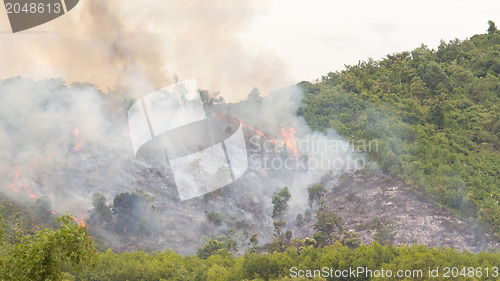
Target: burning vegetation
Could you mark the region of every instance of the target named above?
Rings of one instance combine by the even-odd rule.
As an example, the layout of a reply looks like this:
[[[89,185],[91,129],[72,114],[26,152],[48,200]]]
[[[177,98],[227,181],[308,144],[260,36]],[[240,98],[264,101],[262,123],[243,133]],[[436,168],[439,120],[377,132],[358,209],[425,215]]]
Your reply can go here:
[[[241,245],[239,252],[249,248],[256,250],[279,237],[281,242],[273,245],[279,249],[291,244],[294,238],[308,238],[326,244],[336,240],[356,242],[351,230],[361,232],[360,240],[370,242],[373,237],[399,239],[398,232],[390,233],[388,220],[382,220],[376,231],[366,233],[349,218],[338,221],[336,229],[318,225],[316,230],[323,233],[311,232],[318,218],[327,218],[335,213],[343,214],[342,210],[332,209],[320,202],[325,196],[309,201],[307,187],[322,182],[327,188],[326,195],[335,193],[337,187],[329,184],[343,174],[351,174],[357,169],[344,166],[337,168],[311,169],[307,165],[309,160],[319,156],[325,159],[341,159],[347,163],[357,156],[351,144],[333,133],[312,132],[303,118],[296,115],[304,95],[299,88],[293,87],[281,90],[267,97],[256,96],[237,103],[226,103],[222,100],[210,104],[208,111],[216,118],[235,118],[241,120],[251,166],[241,179],[221,189],[186,202],[180,201],[168,162],[145,164],[135,160],[129,144],[136,138],[128,132],[123,112],[128,108],[118,107],[106,100],[106,96],[87,85],[66,85],[62,82],[27,82],[23,80],[13,80],[6,83],[14,88],[31,84],[30,88],[40,92],[40,100],[33,101],[32,108],[39,108],[25,113],[25,119],[31,114],[45,116],[47,109],[45,104],[55,96],[70,93],[65,103],[53,105],[50,112],[54,124],[61,123],[66,134],[57,133],[62,129],[55,126],[33,134],[33,128],[8,129],[13,139],[31,138],[42,135],[46,138],[27,144],[21,144],[20,150],[26,152],[21,159],[16,153],[6,156],[4,163],[15,163],[15,176],[8,179],[5,190],[33,201],[48,198],[48,216],[58,216],[61,209],[80,214],[73,219],[82,227],[86,227],[96,241],[102,242],[103,248],[110,247],[119,251],[128,251],[141,248],[154,249],[170,248],[184,254],[193,254],[205,242],[214,239],[225,245]],[[277,190],[286,186],[291,194],[286,215],[278,219],[273,217],[272,197]],[[346,149],[331,151],[303,151],[300,146],[311,139],[345,144]],[[291,158],[306,164],[304,169],[258,165],[265,161],[288,163]],[[72,112],[90,111],[92,118],[76,118]],[[359,211],[363,206],[356,206],[354,200],[344,203]],[[489,244],[485,242],[479,246],[474,250]],[[430,229],[429,236],[437,233]],[[350,211],[343,216],[355,214]],[[342,202],[338,197],[335,202]],[[72,122],[61,122],[66,119]]]

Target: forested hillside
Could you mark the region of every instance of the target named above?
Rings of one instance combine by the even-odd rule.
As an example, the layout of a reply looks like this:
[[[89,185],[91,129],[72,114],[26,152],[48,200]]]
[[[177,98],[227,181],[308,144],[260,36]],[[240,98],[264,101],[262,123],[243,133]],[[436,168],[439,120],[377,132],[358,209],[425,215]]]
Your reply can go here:
[[[500,238],[500,79],[500,32],[491,29],[489,34],[477,35],[465,41],[456,40],[441,43],[437,51],[423,45],[415,50],[391,55],[380,61],[368,60],[353,66],[346,66],[344,71],[327,73],[318,83],[303,82],[299,83],[306,93],[304,105],[300,112],[315,130],[334,128],[343,136],[354,141],[365,140],[378,142],[378,148],[365,152],[389,175],[400,180],[422,196],[429,199],[466,217],[477,217]]]

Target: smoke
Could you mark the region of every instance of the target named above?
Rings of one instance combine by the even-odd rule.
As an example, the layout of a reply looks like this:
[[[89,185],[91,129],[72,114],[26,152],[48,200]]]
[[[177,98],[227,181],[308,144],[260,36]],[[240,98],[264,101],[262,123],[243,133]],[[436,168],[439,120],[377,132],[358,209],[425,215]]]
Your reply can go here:
[[[180,1],[85,0],[65,16],[31,31],[15,34],[1,31],[2,43],[0,50],[0,79],[20,76],[37,79],[56,77],[63,78],[37,81],[15,77],[0,82],[0,190],[12,197],[30,201],[41,196],[49,196],[53,210],[79,212],[91,209],[90,200],[94,192],[103,192],[108,201],[121,192],[130,192],[137,187],[157,196],[158,211],[150,221],[156,237],[150,236],[156,249],[172,248],[187,254],[200,245],[201,235],[224,231],[204,228],[206,210],[215,210],[252,223],[254,232],[258,232],[261,244],[272,238],[271,194],[279,188],[287,185],[293,195],[288,223],[307,206],[307,186],[319,182],[327,174],[335,176],[362,167],[363,157],[357,154],[349,143],[332,131],[324,133],[311,131],[303,118],[296,114],[303,101],[303,92],[297,87],[284,88],[264,98],[252,98],[242,101],[252,87],[259,87],[264,94],[292,82],[288,68],[277,54],[247,49],[237,37],[248,30],[255,16],[266,11],[265,0],[206,1],[196,0]],[[250,129],[246,129],[250,151],[250,169],[245,176],[224,189],[220,198],[212,195],[180,203],[171,195],[175,185],[162,168],[136,161],[128,132],[125,108],[121,107],[124,99],[141,97],[176,80],[195,77],[201,88],[221,91],[226,100],[242,102],[225,105],[226,109],[249,127],[262,131],[267,137],[261,137]],[[107,229],[98,233],[119,245],[120,236]],[[0,31],[8,30],[6,14],[0,12]],[[95,84],[77,83],[73,81],[84,81]]]
[[[251,152],[251,168],[246,175],[228,187],[220,198],[200,198],[181,203],[175,200],[174,184],[164,168],[139,162],[135,158],[128,133],[126,111],[122,104],[127,98],[139,98],[178,79],[195,77],[200,88],[220,91],[227,101],[244,100],[252,87],[259,87],[264,94],[292,82],[288,69],[276,54],[250,50],[240,43],[238,36],[248,30],[255,16],[266,11],[265,1],[179,1],[87,0],[59,19],[30,31],[17,34],[1,33],[6,38],[0,48],[0,77],[5,78],[21,75],[35,79],[57,77],[63,78],[36,81],[24,78],[12,78],[0,82],[0,142],[3,148],[0,152],[0,186],[9,196],[26,199],[49,196],[53,209],[77,213],[91,209],[90,199],[94,192],[103,192],[108,201],[118,194],[140,188],[156,196],[159,207],[153,232],[158,235],[157,249],[168,247],[190,254],[199,244],[201,234],[208,234],[203,228],[205,210],[216,210],[252,222],[255,231],[260,233],[260,241],[268,241],[272,236],[271,195],[277,188],[288,186],[292,193],[290,217],[303,210],[307,203],[307,185],[319,182],[324,175],[332,170],[337,174],[350,169],[346,166],[334,167],[329,164],[317,167],[273,167],[271,161],[298,161],[298,165],[313,159],[341,159],[350,164],[349,152],[336,150],[315,150],[308,147],[311,143],[341,141],[337,136],[310,131],[304,119],[295,114],[302,103],[303,92],[297,87],[284,88],[265,98],[250,99],[237,103],[225,105],[233,114],[247,125],[264,131],[269,138],[259,140],[251,138],[254,134],[246,128],[249,145],[265,144],[260,151]],[[99,234],[120,244],[120,237],[107,228]],[[282,147],[282,151],[266,151],[266,147]],[[281,142],[269,144],[271,138]],[[289,147],[294,142],[296,152]],[[1,30],[9,29],[4,23]]]
[[[311,149],[307,146],[313,143],[345,142],[335,136],[311,131],[302,117],[297,116],[296,111],[302,103],[303,93],[298,87],[285,88],[273,93],[268,97],[246,100],[238,103],[221,105],[244,123],[251,166],[245,175],[224,189],[222,196],[211,195],[181,202],[175,196],[175,184],[163,165],[157,166],[136,161],[128,131],[125,107],[116,107],[110,96],[98,91],[94,86],[81,83],[67,85],[62,79],[36,81],[20,78],[0,81],[0,142],[3,148],[0,153],[0,185],[4,194],[33,203],[33,197],[48,197],[54,210],[86,213],[92,209],[91,199],[94,192],[102,192],[109,201],[122,192],[131,192],[137,187],[156,196],[157,214],[150,216],[148,221],[155,221],[153,232],[159,235],[158,249],[168,247],[191,254],[200,244],[200,236],[209,234],[203,227],[205,210],[214,210],[249,222],[259,234],[259,240],[263,242],[272,239],[271,199],[272,193],[283,186],[288,186],[292,194],[289,215],[290,220],[307,207],[307,186],[319,182],[326,173],[338,174],[353,168],[349,166],[293,166],[304,162],[294,160],[329,159],[342,159],[347,165],[351,163],[349,156],[354,154],[346,150]],[[110,230],[98,232],[118,246],[126,244]],[[289,139],[297,149],[296,153],[287,146],[283,130],[290,133],[292,129],[297,132]],[[260,138],[248,126],[262,130],[267,135],[266,139]],[[211,230],[216,233],[222,230]]]
[[[102,188],[111,181],[115,181],[110,187],[118,186],[117,177],[123,170],[120,163],[112,161],[110,152],[127,157],[130,153],[125,123],[121,127],[113,122],[106,110],[107,104],[95,88],[88,86],[76,87],[66,86],[64,80],[56,79],[35,82],[27,79],[17,78],[0,82],[0,141],[2,148],[0,155],[0,185],[5,192],[18,198],[26,197],[26,193],[31,193],[37,197],[48,195],[60,206],[55,206],[60,210],[85,211],[88,205],[88,193],[93,189]],[[84,180],[78,172],[87,169],[94,170]],[[114,176],[97,176],[100,172],[111,173],[116,172]],[[93,184],[94,178],[99,178],[100,184]],[[92,150],[97,144],[104,149]],[[106,157],[98,158],[104,152]],[[23,185],[27,188],[18,188]]]
[[[349,142],[332,130],[325,132],[312,131],[303,117],[296,114],[303,103],[304,94],[301,88],[292,86],[276,90],[267,97],[251,98],[229,106],[229,112],[251,128],[256,128],[265,135],[265,139],[257,134],[250,138],[250,151],[254,154],[250,156],[252,169],[261,169],[266,170],[279,186],[265,186],[264,196],[270,197],[277,188],[287,186],[292,194],[289,214],[292,219],[306,207],[308,198],[307,187],[313,184],[320,183],[323,177],[327,175],[337,177],[343,173],[363,168],[365,161],[364,156]]]
[[[230,100],[240,100],[254,85],[266,91],[292,83],[288,69],[276,54],[250,50],[241,43],[238,36],[250,28],[254,16],[266,12],[266,2],[261,0],[253,1],[202,1],[198,0],[182,1],[147,1],[115,0],[110,1],[88,0],[83,1],[67,14],[56,20],[27,32],[16,34],[4,33],[0,53],[1,70],[0,77],[6,78],[20,75],[35,78],[63,77],[67,82],[80,81],[90,82],[105,90],[116,89],[115,95],[138,97],[172,83],[175,76],[184,79],[195,77],[201,88],[219,90]],[[2,15],[0,29],[9,30],[7,17]]]

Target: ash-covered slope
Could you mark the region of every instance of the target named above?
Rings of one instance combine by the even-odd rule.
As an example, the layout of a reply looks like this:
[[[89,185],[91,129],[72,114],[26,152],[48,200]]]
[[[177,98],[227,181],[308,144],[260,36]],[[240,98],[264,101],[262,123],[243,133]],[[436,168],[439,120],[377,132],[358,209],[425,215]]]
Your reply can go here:
[[[157,188],[158,184],[165,181],[163,174],[146,169],[139,179],[137,186],[157,196],[156,211],[157,227],[155,232],[145,235],[138,233],[103,233],[91,227],[91,232],[98,233],[116,250],[125,251],[140,249],[172,249],[181,254],[194,254],[209,238],[227,234],[229,229],[236,229],[234,237],[241,252],[248,248],[250,235],[257,234],[260,246],[273,240],[273,226],[271,198],[274,187],[284,186],[286,182],[272,175],[278,171],[253,170],[236,182],[220,190],[197,199],[181,202],[175,199],[175,194],[168,193],[170,183],[163,188]],[[374,239],[398,245],[424,244],[430,247],[448,247],[476,252],[493,248],[499,249],[500,244],[473,219],[464,219],[449,211],[418,197],[399,182],[377,171],[369,174],[363,171],[344,174],[340,176],[332,174],[323,178],[322,183],[327,189],[325,196],[326,208],[341,216],[343,229],[358,234],[363,243],[371,244]],[[303,213],[310,208],[306,203],[291,210],[287,222],[287,229],[292,230],[294,238],[314,237],[313,226],[316,220],[314,216],[298,227],[294,220],[296,213]],[[212,212],[220,217],[220,223],[215,223],[208,218],[207,212]],[[294,174],[289,172],[288,177],[292,179]],[[281,171],[282,177],[287,171]],[[308,186],[303,186],[304,192]]]
[[[327,189],[326,198],[327,208],[338,214],[343,220],[343,229],[359,234],[362,242],[369,245],[378,234],[379,239],[386,239],[396,245],[424,244],[430,247],[447,247],[477,252],[491,248],[499,249],[500,243],[484,230],[475,219],[464,219],[449,211],[417,197],[414,193],[406,189],[399,181],[392,179],[378,171],[370,174],[363,171],[345,174],[340,177],[325,177],[323,183]],[[311,222],[298,232],[302,236],[312,235],[311,228]]]

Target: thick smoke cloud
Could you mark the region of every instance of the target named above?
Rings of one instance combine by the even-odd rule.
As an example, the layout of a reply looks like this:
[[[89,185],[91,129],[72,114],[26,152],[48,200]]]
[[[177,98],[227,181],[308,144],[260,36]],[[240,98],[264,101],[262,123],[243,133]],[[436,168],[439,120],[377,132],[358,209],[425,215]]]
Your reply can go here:
[[[123,96],[140,96],[172,83],[176,76],[182,79],[196,78],[201,88],[222,91],[228,100],[238,100],[245,96],[252,87],[257,86],[266,92],[292,82],[286,66],[276,54],[247,49],[238,39],[238,35],[248,30],[255,15],[266,11],[265,1],[224,1],[176,0],[172,1],[84,0],[73,10],[59,19],[26,32],[17,34],[1,33],[2,45],[0,49],[0,78],[7,78],[19,75],[37,78],[63,77],[67,82],[84,81],[94,83],[104,90],[115,89]],[[0,29],[7,31],[9,27],[5,14],[0,13]]]
[[[0,141],[2,148],[0,155],[0,183],[3,190],[12,196],[16,190],[19,198],[25,198],[28,192],[38,197],[47,195],[60,204],[58,209],[65,210],[86,209],[86,205],[75,206],[75,200],[84,204],[88,203],[88,198],[78,198],[85,193],[91,192],[93,188],[103,188],[99,185],[78,183],[80,176],[74,177],[76,181],[70,179],[76,169],[93,169],[94,173],[88,174],[89,178],[96,175],[99,169],[111,174],[114,170],[122,171],[121,162],[111,161],[112,152],[126,157],[131,154],[126,131],[126,123],[120,125],[112,121],[111,114],[106,112],[107,104],[94,87],[68,87],[61,79],[55,79],[37,82],[20,78],[4,80],[0,84]],[[117,176],[100,176],[101,184],[109,184],[108,180],[116,181]],[[110,191],[119,183],[110,184]],[[104,151],[107,157],[99,157]],[[26,185],[30,190],[21,187]]]
[[[109,1],[84,0],[72,11],[59,19],[30,31],[17,34],[1,32],[0,63],[0,83],[0,189],[10,196],[30,201],[29,192],[35,197],[48,196],[54,210],[79,212],[91,209],[90,201],[94,192],[104,192],[108,201],[118,194],[140,188],[157,195],[173,188],[162,170],[136,160],[128,133],[125,102],[129,98],[139,98],[178,79],[196,78],[200,88],[215,91],[220,90],[227,102],[244,100],[253,87],[258,87],[264,95],[280,87],[293,83],[286,66],[276,54],[249,50],[239,42],[238,36],[249,28],[255,15],[266,11],[265,1],[202,1],[196,0],[152,1],[113,0]],[[273,230],[270,215],[270,200],[273,190],[288,185],[293,195],[291,218],[306,206],[307,198],[306,186],[318,182],[332,167],[322,167],[313,171],[254,168],[243,178],[229,187],[231,199],[213,203],[206,208],[237,213],[240,217],[253,221],[262,232],[259,239],[266,241],[271,239]],[[293,87],[283,89],[264,99],[251,99],[244,102],[228,105],[233,115],[249,126],[265,131],[269,139],[283,139],[282,129],[290,133],[292,127],[296,132],[294,138],[297,143],[308,142],[315,138],[324,141],[340,139],[311,131],[303,118],[297,117],[296,113],[304,98],[299,88]],[[186,236],[192,237],[192,245],[186,247],[186,241],[173,241],[157,244],[159,250],[168,247],[190,250],[199,245],[201,233],[191,226],[183,228],[185,217],[193,217],[193,224],[202,224],[205,209],[200,206],[200,199],[189,203],[163,202],[160,194],[158,205],[166,204],[165,212],[159,211],[169,224],[157,224],[160,240]],[[297,157],[336,159],[347,159],[348,153],[344,151],[299,153]],[[8,30],[6,17],[0,12],[0,30]],[[59,79],[34,81],[25,77],[42,78],[63,77]],[[276,153],[260,151],[261,156],[277,157]],[[85,83],[71,83],[75,81],[89,82],[96,87]],[[345,169],[333,169],[339,174]],[[289,152],[280,158],[291,156]],[[261,161],[253,159],[253,165]],[[250,213],[250,209],[262,214]]]
[[[291,210],[290,215],[294,218],[297,213],[302,211],[307,204],[308,193],[306,189],[309,185],[319,183],[325,175],[339,176],[343,173],[362,168],[367,161],[362,154],[358,153],[352,142],[348,142],[332,130],[324,133],[311,130],[303,117],[297,115],[298,110],[303,104],[304,93],[298,86],[291,86],[274,91],[267,97],[250,98],[244,101],[229,105],[230,114],[243,121],[247,127],[256,128],[267,137],[263,139],[257,134],[249,140],[250,145],[257,143],[256,147],[248,149],[255,154],[260,153],[260,157],[250,157],[254,168],[260,168],[271,172],[272,177],[283,186],[288,186],[292,194]],[[266,186],[266,196],[270,196],[279,186]],[[289,137],[292,149],[288,147],[285,134]],[[272,173],[273,170],[278,170],[280,173]]]
[[[3,148],[0,154],[0,180],[1,192],[17,199],[33,202],[31,194],[37,197],[48,196],[54,210],[88,214],[93,192],[103,192],[108,200],[123,192],[131,192],[137,187],[156,196],[161,215],[168,223],[155,224],[156,231],[164,240],[187,235],[193,239],[187,247],[184,240],[173,240],[157,245],[159,249],[166,247],[182,249],[190,253],[200,245],[200,237],[204,234],[201,229],[205,210],[217,210],[222,213],[232,213],[239,218],[255,223],[257,229],[261,229],[259,239],[264,242],[272,239],[271,195],[278,188],[288,185],[293,197],[289,214],[292,219],[307,206],[307,186],[319,182],[324,175],[332,170],[338,175],[347,169],[327,166],[308,170],[284,167],[263,166],[263,158],[268,157],[282,163],[288,159],[312,158],[341,159],[349,162],[350,151],[335,150],[309,151],[300,147],[300,143],[322,142],[345,142],[338,138],[311,131],[303,118],[297,116],[296,112],[302,102],[303,92],[297,87],[284,88],[265,98],[250,99],[239,103],[222,105],[226,112],[230,111],[245,124],[251,167],[244,176],[226,188],[227,193],[218,200],[206,202],[201,198],[181,202],[165,195],[176,188],[162,166],[153,166],[136,160],[127,128],[126,107],[117,107],[109,99],[110,95],[99,92],[95,87],[79,83],[67,85],[62,79],[35,81],[21,78],[0,81],[0,142]],[[293,140],[300,150],[296,155],[284,148],[282,130],[290,131],[293,127],[297,132]],[[255,145],[273,139],[281,142],[282,152],[267,151],[263,148],[255,152]],[[248,126],[264,131],[268,139],[255,139],[251,136],[258,136]],[[193,217],[193,224],[189,229],[182,228],[184,216]],[[114,240],[112,233],[102,232],[102,235]],[[270,150],[276,144],[267,142]],[[19,179],[14,178],[19,170]],[[115,240],[116,245],[123,245]]]

